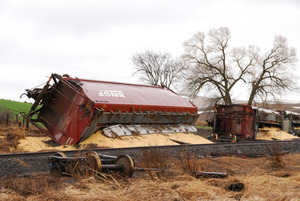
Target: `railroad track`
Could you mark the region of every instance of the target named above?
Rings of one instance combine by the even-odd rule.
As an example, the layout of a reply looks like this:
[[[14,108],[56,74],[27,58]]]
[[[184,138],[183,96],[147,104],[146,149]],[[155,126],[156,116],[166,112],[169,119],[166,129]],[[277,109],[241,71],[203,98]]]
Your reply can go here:
[[[201,144],[197,145],[193,144],[175,145],[163,146],[141,147],[119,148],[92,149],[86,150],[63,151],[68,156],[80,156],[83,152],[94,151],[100,154],[112,155],[117,156],[126,154],[133,158],[135,161],[143,152],[152,151],[159,153],[171,155],[176,157],[185,152],[192,152],[196,154],[200,157],[203,157],[217,155],[231,155],[256,156],[273,155],[270,151],[274,148],[283,153],[300,153],[300,138],[295,140],[283,141],[256,141],[232,143]],[[28,174],[36,172],[49,172],[48,161],[49,157],[54,155],[58,151],[52,151],[50,152],[42,152],[20,153],[0,154],[0,177],[20,175],[21,174]],[[136,165],[138,166],[138,161],[136,161]]]

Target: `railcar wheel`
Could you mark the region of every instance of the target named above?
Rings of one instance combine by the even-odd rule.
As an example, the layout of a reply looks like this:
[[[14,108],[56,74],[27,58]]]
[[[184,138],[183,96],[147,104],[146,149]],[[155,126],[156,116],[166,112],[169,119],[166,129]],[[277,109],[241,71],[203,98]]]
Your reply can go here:
[[[84,155],[88,160],[88,167],[89,167],[91,171],[88,171],[93,174],[94,171],[99,172],[103,171],[102,170],[102,165],[100,157],[98,153],[94,151],[88,151],[90,152],[86,152]]]
[[[61,152],[58,152],[54,154],[54,156],[65,157],[67,157],[65,153]]]
[[[120,167],[121,169],[120,168],[120,173],[122,176],[131,177],[132,177],[134,170],[134,163],[131,157],[127,155],[120,155],[116,160],[116,165]]]
[[[231,143],[232,142],[237,142],[238,140],[237,136],[235,135],[233,135]]]
[[[58,175],[63,176],[66,171],[64,165],[63,167],[59,160],[54,160],[56,161],[52,161],[52,163],[49,163],[50,171],[51,174],[54,175]],[[59,157],[63,158],[67,157],[65,153],[61,152],[58,152],[53,155]]]

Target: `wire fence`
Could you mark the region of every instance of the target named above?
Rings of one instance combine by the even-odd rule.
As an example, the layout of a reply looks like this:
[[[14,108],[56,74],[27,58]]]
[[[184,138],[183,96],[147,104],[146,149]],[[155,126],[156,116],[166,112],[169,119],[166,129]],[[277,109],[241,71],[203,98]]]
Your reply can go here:
[[[7,111],[8,112],[1,112],[0,115],[0,125],[3,126],[7,126],[16,125],[20,127],[22,127],[28,129],[29,127],[29,122],[23,115],[19,114],[15,114],[11,112]]]

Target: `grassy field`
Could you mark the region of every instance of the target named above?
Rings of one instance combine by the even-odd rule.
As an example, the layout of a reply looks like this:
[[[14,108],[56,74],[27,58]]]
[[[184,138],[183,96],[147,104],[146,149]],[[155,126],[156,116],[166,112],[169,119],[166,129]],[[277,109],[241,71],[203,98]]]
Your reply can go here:
[[[0,113],[7,112],[14,114],[20,114],[18,113],[23,112],[27,113],[30,109],[32,105],[31,103],[27,103],[14,101],[8,100],[0,99]]]

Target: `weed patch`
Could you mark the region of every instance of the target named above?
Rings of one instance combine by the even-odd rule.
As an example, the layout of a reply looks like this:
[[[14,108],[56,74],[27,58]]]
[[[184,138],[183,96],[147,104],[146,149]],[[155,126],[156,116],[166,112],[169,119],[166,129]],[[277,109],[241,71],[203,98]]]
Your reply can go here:
[[[267,146],[267,150],[268,150],[271,156],[270,159],[271,163],[271,167],[274,168],[280,168],[284,167],[283,157],[282,146],[280,142],[276,143],[275,143],[270,146]]]

